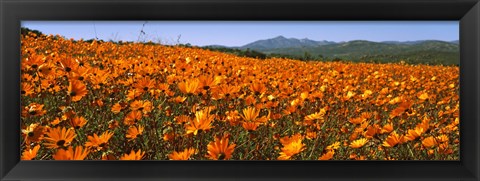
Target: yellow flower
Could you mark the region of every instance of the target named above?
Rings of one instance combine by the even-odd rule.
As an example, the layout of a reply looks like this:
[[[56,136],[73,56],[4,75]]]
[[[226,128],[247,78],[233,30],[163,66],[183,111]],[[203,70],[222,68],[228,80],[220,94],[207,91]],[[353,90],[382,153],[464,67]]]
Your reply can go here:
[[[352,148],[359,148],[364,146],[368,141],[366,138],[362,138],[357,140],[356,140],[351,143],[350,146]]]

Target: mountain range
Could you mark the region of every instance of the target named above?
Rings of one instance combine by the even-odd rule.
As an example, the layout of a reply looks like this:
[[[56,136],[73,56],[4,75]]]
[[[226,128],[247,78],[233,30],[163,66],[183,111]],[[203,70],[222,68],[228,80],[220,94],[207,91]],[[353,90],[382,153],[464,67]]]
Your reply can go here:
[[[306,38],[302,39],[292,38],[287,38],[283,36],[278,36],[273,38],[255,41],[239,47],[231,47],[219,45],[213,45],[207,47],[226,48],[257,51],[269,55],[284,55],[293,58],[303,58],[308,55],[307,59],[341,59],[355,61],[363,61],[392,62],[403,60],[414,63],[422,63],[445,64],[451,65],[454,64],[459,64],[459,41],[420,40],[416,41],[387,41],[377,42],[362,40],[355,40],[344,42],[337,42],[324,40],[320,41],[313,40]]]

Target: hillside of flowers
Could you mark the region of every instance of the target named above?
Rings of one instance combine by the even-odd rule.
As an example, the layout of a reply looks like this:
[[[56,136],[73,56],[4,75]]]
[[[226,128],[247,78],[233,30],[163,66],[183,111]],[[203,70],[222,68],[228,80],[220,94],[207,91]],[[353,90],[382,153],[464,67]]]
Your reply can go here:
[[[169,46],[139,43],[118,43],[97,41],[89,42],[72,40],[50,35],[29,34],[21,36],[21,147],[21,160],[459,160],[459,66],[411,65],[400,62],[391,64],[306,61],[279,58],[263,59],[248,58],[191,47]]]

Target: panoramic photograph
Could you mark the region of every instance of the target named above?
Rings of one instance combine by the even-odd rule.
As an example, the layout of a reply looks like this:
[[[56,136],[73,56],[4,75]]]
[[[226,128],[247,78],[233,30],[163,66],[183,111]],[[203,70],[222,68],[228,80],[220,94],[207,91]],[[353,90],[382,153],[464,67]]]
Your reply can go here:
[[[412,160],[460,160],[460,84],[459,21],[21,21],[20,84],[21,124],[20,153],[23,160],[289,160],[344,161],[378,160],[387,161]]]

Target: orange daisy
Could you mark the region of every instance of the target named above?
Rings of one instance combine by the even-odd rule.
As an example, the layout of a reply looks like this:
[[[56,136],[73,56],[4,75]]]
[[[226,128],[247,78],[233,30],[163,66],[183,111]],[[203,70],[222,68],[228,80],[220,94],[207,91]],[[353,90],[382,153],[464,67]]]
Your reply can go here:
[[[64,148],[70,145],[73,140],[76,136],[73,129],[67,129],[63,127],[58,127],[56,128],[49,128],[47,133],[45,134],[48,136],[43,139],[47,141],[47,142],[43,144],[48,148]]]
[[[227,135],[226,135],[221,138],[216,137],[214,141],[209,143],[207,146],[208,151],[206,157],[213,160],[226,160],[230,159],[235,148],[236,144],[229,144],[229,139]]]
[[[192,134],[197,135],[199,131],[203,131],[202,130],[206,131],[210,129],[212,127],[211,124],[213,121],[215,117],[215,116],[210,114],[208,109],[204,109],[206,110],[197,111],[195,114],[196,117],[187,124],[185,125],[186,133],[189,134],[194,133]]]
[[[69,82],[68,91],[68,95],[71,96],[72,101],[76,102],[77,101],[81,100],[88,92],[85,84],[80,81],[76,80],[73,80]]]
[[[145,154],[144,150],[143,153],[140,149],[136,152],[133,150],[131,150],[130,154],[125,154],[119,159],[122,160],[141,160]]]
[[[143,133],[144,129],[144,127],[140,125],[138,127],[134,126],[132,126],[127,130],[126,137],[127,139],[132,140],[136,138]]]
[[[23,152],[21,158],[21,160],[31,160],[35,158],[36,158],[38,150],[40,149],[40,145],[36,145],[33,149],[28,149]]]
[[[193,148],[186,148],[188,149],[184,149],[184,151],[179,152],[175,151],[167,156],[170,158],[168,159],[173,160],[189,160],[191,155],[193,155],[195,153],[195,149]]]
[[[109,140],[113,135],[114,133],[107,130],[99,136],[98,136],[95,132],[93,136],[89,136],[86,138],[90,141],[86,141],[85,146],[92,149],[96,151],[99,151],[105,148],[106,148],[107,145]]]
[[[53,156],[53,159],[56,160],[84,160],[87,156],[89,154],[89,150],[85,149],[81,146],[76,146],[74,151],[72,147],[73,146],[69,146],[67,150],[63,149],[59,149]]]

